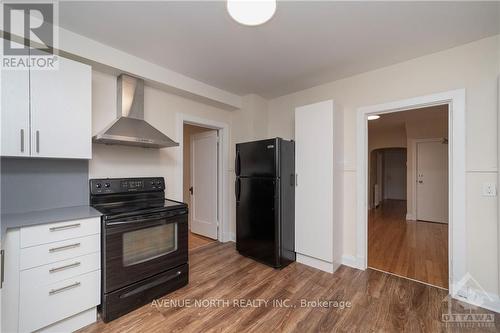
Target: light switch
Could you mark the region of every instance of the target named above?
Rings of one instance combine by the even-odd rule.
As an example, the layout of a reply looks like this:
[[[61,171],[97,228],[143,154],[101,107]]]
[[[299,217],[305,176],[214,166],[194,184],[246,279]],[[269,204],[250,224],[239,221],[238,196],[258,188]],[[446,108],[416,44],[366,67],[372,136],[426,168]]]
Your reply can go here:
[[[484,196],[493,197],[497,195],[497,191],[496,184],[494,183],[483,183],[482,191],[482,195]]]

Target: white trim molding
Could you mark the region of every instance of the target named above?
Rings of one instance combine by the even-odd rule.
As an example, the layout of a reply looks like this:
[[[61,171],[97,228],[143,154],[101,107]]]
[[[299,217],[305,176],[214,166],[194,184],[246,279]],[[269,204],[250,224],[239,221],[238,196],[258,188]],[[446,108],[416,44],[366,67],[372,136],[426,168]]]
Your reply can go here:
[[[329,262],[299,253],[296,253],[296,261],[305,265],[324,271],[330,273],[334,273],[336,270],[340,265]]]
[[[416,219],[414,214],[410,212],[407,212],[406,216],[406,220],[414,220]]]
[[[177,198],[183,198],[183,150],[184,144],[183,140],[184,124],[188,124],[218,130],[219,135],[218,158],[218,186],[218,207],[219,217],[218,240],[221,242],[234,241],[234,236],[230,231],[229,189],[228,188],[230,174],[228,169],[229,163],[229,125],[225,123],[215,121],[181,113],[177,113],[177,131],[179,146],[178,157],[180,166],[178,169],[178,180],[181,185],[177,190]]]
[[[225,242],[236,242],[236,236],[234,232],[226,232],[223,238]]]
[[[364,263],[363,263],[362,259],[359,258],[355,256],[349,255],[343,255],[342,258],[342,265],[348,266],[357,269],[364,269],[363,266]]]
[[[357,114],[357,214],[357,257],[362,262],[361,269],[367,269],[367,213],[368,191],[367,186],[368,182],[367,161],[368,157],[367,122],[367,116],[371,114],[379,114],[403,111],[419,108],[445,104],[449,105],[449,213],[449,291],[453,298],[457,298],[456,291],[453,286],[466,275],[466,227],[465,223],[466,215],[466,146],[465,89],[451,91],[418,97],[382,104],[358,108]]]

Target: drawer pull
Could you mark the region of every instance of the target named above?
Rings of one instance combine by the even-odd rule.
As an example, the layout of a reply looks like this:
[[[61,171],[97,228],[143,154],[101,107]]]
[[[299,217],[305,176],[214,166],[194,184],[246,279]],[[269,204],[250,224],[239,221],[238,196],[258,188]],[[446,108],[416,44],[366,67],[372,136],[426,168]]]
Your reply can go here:
[[[68,225],[53,227],[49,228],[50,231],[52,232],[64,230],[74,228],[80,227],[81,225],[80,223],[77,223]]]
[[[75,288],[80,286],[81,284],[80,282],[76,282],[72,284],[67,286],[56,289],[53,289],[49,291],[49,295],[53,295],[67,290]]]
[[[54,248],[50,248],[49,251],[51,253],[66,250],[78,247],[82,244],[80,243],[75,243],[73,244],[72,244],[64,246]]]
[[[49,269],[49,273],[54,273],[68,269],[77,267],[81,265],[81,263],[80,262],[77,262],[63,266]]]

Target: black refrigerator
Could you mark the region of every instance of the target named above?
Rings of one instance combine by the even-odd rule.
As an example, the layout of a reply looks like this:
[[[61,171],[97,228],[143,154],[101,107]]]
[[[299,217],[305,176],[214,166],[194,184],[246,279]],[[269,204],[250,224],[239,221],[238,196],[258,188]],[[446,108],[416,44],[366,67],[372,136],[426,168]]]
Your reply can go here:
[[[282,268],[295,260],[294,239],[295,159],[295,145],[293,141],[287,141],[280,138],[236,144],[235,168],[236,178],[235,184],[236,206],[236,247],[239,253],[276,268]]]

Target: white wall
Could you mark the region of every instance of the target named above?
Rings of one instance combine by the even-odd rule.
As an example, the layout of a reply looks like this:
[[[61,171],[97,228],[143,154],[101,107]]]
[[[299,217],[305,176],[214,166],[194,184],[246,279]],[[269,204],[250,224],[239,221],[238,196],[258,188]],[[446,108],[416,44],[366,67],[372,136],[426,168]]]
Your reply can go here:
[[[406,129],[404,124],[400,126],[387,128],[375,129],[370,128],[368,138],[368,149],[369,155],[374,149],[389,148],[405,148],[407,145],[407,138]]]
[[[234,111],[228,111],[168,93],[162,90],[145,86],[145,119],[158,129],[178,142],[181,134],[177,132],[177,114],[183,113],[228,124],[230,139],[228,161],[227,187],[230,211],[229,232],[234,235],[235,230],[234,175],[233,162],[234,158],[235,142],[243,141],[261,136],[266,132],[266,121],[255,116],[267,112],[265,101],[254,95],[246,96],[242,99],[247,102],[242,109]],[[93,178],[110,177],[126,177],[159,176],[165,177],[167,186],[166,195],[171,199],[182,201],[184,197],[179,197],[178,193],[183,193],[180,178],[182,166],[180,162],[181,152],[179,147],[160,149],[150,149],[121,146],[110,146],[99,144],[93,144],[93,157],[89,164],[89,177]],[[94,135],[116,118],[116,76],[93,70],[92,83],[92,129]],[[261,133],[254,133],[258,129]]]
[[[361,107],[461,88],[466,88],[466,102],[467,140],[466,144],[467,172],[467,244],[465,244],[467,255],[467,269],[483,288],[489,292],[498,293],[498,265],[497,198],[481,197],[481,187],[483,182],[497,182],[497,80],[499,68],[498,45],[499,35],[468,44],[380,69],[322,85],[271,100],[268,105],[269,111],[268,135],[293,138],[294,128],[294,109],[298,106],[332,98],[344,108],[344,206],[344,255],[356,256],[356,109]]]

